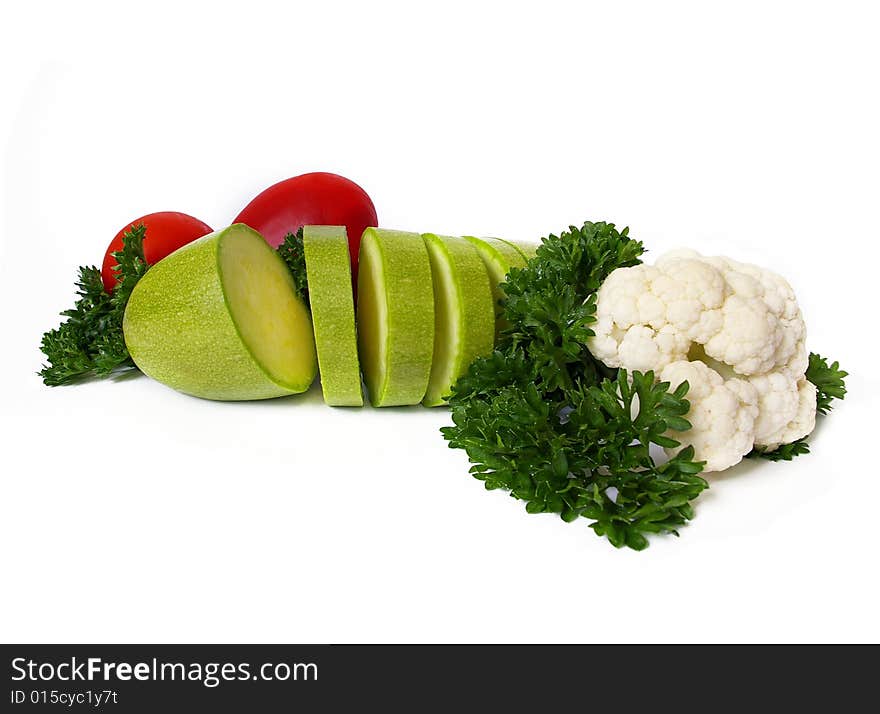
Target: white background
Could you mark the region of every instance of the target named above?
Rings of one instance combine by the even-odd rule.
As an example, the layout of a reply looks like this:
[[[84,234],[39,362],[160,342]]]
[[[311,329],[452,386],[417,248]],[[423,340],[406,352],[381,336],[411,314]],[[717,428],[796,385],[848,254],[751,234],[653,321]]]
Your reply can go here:
[[[0,52],[3,163],[0,292],[3,307],[0,416],[0,638],[4,641],[303,641],[878,641],[878,614],[877,291],[880,136],[877,23],[868,3],[654,3],[431,3],[235,3],[16,3],[5,9]],[[271,403],[221,404],[187,398],[145,378],[51,389],[40,385],[38,340],[72,301],[76,265],[99,262],[110,239],[124,223],[149,211],[182,210],[221,228],[261,189],[282,178],[312,170],[335,171],[356,180],[371,194],[384,227],[533,239],[589,218],[627,225],[655,254],[683,245],[768,265],[792,280],[809,324],[809,348],[837,358],[851,373],[848,399],[817,429],[811,454],[789,464],[749,463],[716,478],[681,538],[656,538],[646,552],[616,551],[581,524],[525,514],[523,505],[469,477],[464,452],[449,450],[437,430],[450,420],[445,410],[330,410],[317,392]]]

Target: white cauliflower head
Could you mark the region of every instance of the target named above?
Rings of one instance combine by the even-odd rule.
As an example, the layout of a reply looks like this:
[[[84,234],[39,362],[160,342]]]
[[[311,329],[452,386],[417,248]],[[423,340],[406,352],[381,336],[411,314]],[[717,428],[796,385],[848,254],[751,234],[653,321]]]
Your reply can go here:
[[[805,345],[806,328],[792,288],[782,277],[768,270],[722,257],[706,257],[685,249],[661,256],[654,266],[644,265],[617,269],[609,275],[597,293],[596,323],[589,347],[594,356],[608,366],[643,371],[653,370],[659,379],[670,382],[673,388],[686,379],[689,383],[691,431],[672,436],[695,447],[696,459],[707,461],[706,471],[722,470],[739,462],[754,446],[771,450],[809,434],[815,423],[815,387],[803,378],[809,360]]]

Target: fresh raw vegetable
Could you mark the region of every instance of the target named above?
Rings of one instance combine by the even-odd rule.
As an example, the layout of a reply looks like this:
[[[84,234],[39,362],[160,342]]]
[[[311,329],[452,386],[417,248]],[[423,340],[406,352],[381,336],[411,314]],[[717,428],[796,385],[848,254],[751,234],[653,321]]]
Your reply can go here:
[[[378,226],[376,211],[371,199],[361,187],[348,179],[332,173],[316,172],[293,177],[272,185],[254,198],[237,216],[234,223],[244,223],[262,234],[272,247],[278,247],[288,234],[294,234],[304,225],[341,225],[347,228],[353,277],[356,283],[360,239],[365,228]]]
[[[146,228],[139,223],[124,233],[121,248],[112,255],[118,265],[117,278],[111,294],[105,292],[101,273],[96,266],[80,267],[77,288],[78,299],[73,309],[60,313],[67,318],[59,327],[44,334],[40,346],[49,363],[39,372],[45,384],[51,386],[67,384],[91,377],[103,377],[135,369],[124,340],[122,325],[124,312],[131,292],[148,267],[143,250]]]
[[[497,238],[478,238],[470,236],[463,237],[470,242],[477,250],[489,275],[496,315],[495,332],[496,340],[506,324],[501,315],[502,309],[502,302],[505,296],[501,285],[512,267],[521,268],[526,265],[526,260],[518,249],[509,243]]]
[[[322,390],[325,402],[333,406],[363,406],[362,385],[358,355],[351,281],[349,251],[345,226],[304,226],[302,234],[310,302]]]
[[[263,399],[306,391],[314,379],[317,369],[314,339],[308,310],[297,294],[295,283],[283,260],[271,249],[257,232],[239,223],[188,244],[151,268],[134,287],[124,315],[123,328],[131,358],[145,374],[181,392],[208,399],[229,400]]]
[[[152,265],[182,246],[211,232],[212,228],[198,219],[180,212],[166,211],[146,215],[133,221],[119,231],[109,245],[105,253],[102,265],[101,275],[105,292],[111,294],[117,282],[118,264],[114,254],[123,249],[123,236],[137,226],[143,226],[146,230],[143,241],[143,252],[146,263]]]
[[[433,285],[435,322],[433,358],[429,382],[422,402],[426,407],[446,404],[452,385],[476,358],[492,352],[495,330],[495,315],[493,296],[489,275],[479,254],[472,244],[463,238],[429,234],[423,235],[430,259]]]
[[[420,234],[368,228],[364,233],[360,249],[361,278],[358,284],[357,323],[360,360],[371,403],[376,407],[418,404],[424,397],[431,371],[434,342],[434,297],[430,262],[425,244]]]
[[[755,448],[768,453],[808,435],[815,427],[817,387],[805,377],[808,361],[805,324],[792,289],[782,277],[768,270],[721,257],[706,258],[693,251],[678,251],[659,258],[654,266],[642,265],[615,270],[598,290],[595,330],[587,345],[594,356],[609,367],[655,371],[657,378],[675,385],[689,381],[692,430],[681,437],[682,444],[694,446],[697,459],[706,461],[705,471],[721,471],[735,464]]]

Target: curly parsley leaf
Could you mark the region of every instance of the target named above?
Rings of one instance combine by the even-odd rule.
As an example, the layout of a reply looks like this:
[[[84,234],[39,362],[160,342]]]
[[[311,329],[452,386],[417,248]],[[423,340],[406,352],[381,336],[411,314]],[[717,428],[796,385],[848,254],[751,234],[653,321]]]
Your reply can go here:
[[[666,463],[657,464],[649,451],[652,444],[673,449],[681,444],[669,434],[689,429],[686,383],[670,393],[668,383],[654,383],[654,373],[611,371],[593,358],[585,345],[595,318],[595,291],[614,269],[639,264],[643,245],[609,223],[589,223],[546,238],[526,268],[511,270],[503,287],[507,296],[502,313],[508,324],[493,355],[476,360],[454,386],[450,402],[453,426],[441,429],[451,448],[464,448],[473,464],[470,472],[490,490],[500,489],[525,502],[528,513],[556,513],[567,522],[587,517],[593,530],[617,547],[646,548],[649,533],[674,533],[694,515],[691,503],[708,484],[699,475],[704,463],[695,461],[692,447],[685,448]]]
[[[608,370],[591,356],[585,346],[587,338],[594,335],[589,326],[595,319],[595,294],[601,284],[614,269],[638,264],[644,249],[642,243],[629,238],[628,229],[618,232],[613,224],[586,222],[581,229],[573,226],[558,236],[552,234],[543,240],[535,256],[524,269],[511,269],[503,286],[506,296],[502,314],[509,324],[503,333],[501,344],[514,348],[521,347],[533,368],[534,375],[542,379],[548,389],[572,386],[576,374],[608,375]]]
[[[76,284],[78,298],[73,308],[60,313],[67,318],[59,327],[45,333],[42,338],[41,349],[48,361],[39,373],[46,385],[55,386],[71,383],[92,377],[102,377],[123,371],[136,369],[126,347],[122,329],[124,311],[133,288],[149,268],[143,253],[144,226],[138,223],[123,235],[123,249],[112,254],[118,265],[116,269],[117,283],[110,296],[104,291],[100,270],[93,266],[79,268],[79,276]]]
[[[788,444],[784,444],[772,451],[766,451],[756,448],[747,454],[745,458],[761,458],[772,462],[785,461],[791,461],[794,457],[811,452],[806,436]]]
[[[833,399],[843,400],[846,394],[845,377],[848,376],[848,372],[841,370],[837,361],[833,362],[830,366],[825,358],[816,353],[810,353],[809,362],[805,377],[817,387],[817,411],[825,416],[833,408],[831,403]]]
[[[303,229],[299,228],[296,233],[288,233],[276,250],[288,266],[295,283],[297,293],[307,306],[309,305],[309,294],[303,242]]]

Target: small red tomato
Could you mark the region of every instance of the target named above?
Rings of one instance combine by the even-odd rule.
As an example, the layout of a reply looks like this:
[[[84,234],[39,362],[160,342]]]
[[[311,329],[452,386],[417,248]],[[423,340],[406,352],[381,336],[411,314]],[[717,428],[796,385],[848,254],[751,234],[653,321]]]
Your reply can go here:
[[[353,278],[356,282],[359,246],[363,231],[368,227],[378,225],[375,207],[369,196],[360,186],[348,179],[332,173],[315,172],[294,177],[272,185],[254,198],[235,219],[234,223],[244,223],[260,233],[272,247],[276,247],[281,244],[288,233],[294,233],[304,225],[333,225],[346,226],[350,250]]]
[[[148,214],[131,222],[118,232],[107,248],[102,265],[102,280],[106,292],[111,293],[116,284],[115,268],[117,263],[111,254],[123,249],[123,235],[137,223],[145,226],[144,242],[143,246],[145,258],[148,264],[152,265],[184,245],[212,232],[212,228],[203,222],[189,215],[180,212],[166,211]]]

